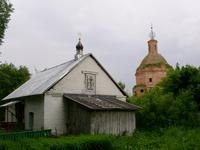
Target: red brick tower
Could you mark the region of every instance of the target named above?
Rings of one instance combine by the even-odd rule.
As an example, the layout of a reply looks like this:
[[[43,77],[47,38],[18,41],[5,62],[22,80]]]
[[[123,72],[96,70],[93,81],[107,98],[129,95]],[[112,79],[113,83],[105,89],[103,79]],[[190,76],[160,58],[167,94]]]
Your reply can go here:
[[[135,74],[136,80],[136,84],[133,88],[133,95],[138,96],[142,95],[143,93],[153,87],[160,82],[161,78],[163,78],[166,74],[168,68],[170,68],[170,66],[162,55],[159,54],[157,48],[157,40],[154,39],[155,35],[151,26],[150,40],[148,42],[148,52],[147,56],[143,59],[141,63],[137,69]]]

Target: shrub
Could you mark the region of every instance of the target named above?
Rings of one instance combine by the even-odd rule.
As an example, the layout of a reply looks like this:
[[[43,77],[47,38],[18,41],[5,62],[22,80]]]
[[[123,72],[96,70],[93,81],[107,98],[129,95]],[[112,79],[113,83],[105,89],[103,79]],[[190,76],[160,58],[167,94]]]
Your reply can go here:
[[[175,125],[191,126],[195,126],[199,124],[198,110],[198,106],[196,102],[193,97],[192,93],[189,91],[183,91],[178,94],[180,95],[175,96],[171,93],[165,93],[159,88],[154,88],[145,94],[141,97],[133,97],[129,98],[129,102],[132,103],[136,104],[142,107],[142,109],[136,113],[137,125],[137,127],[142,128],[146,128],[165,127]]]

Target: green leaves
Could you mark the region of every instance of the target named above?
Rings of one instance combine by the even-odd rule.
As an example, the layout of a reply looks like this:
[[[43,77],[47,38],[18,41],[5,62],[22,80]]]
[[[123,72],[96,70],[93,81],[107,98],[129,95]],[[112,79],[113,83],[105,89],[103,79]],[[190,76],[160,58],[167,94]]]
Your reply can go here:
[[[10,20],[10,15],[13,10],[12,6],[13,5],[9,3],[8,0],[0,0],[0,45],[2,44],[4,36],[5,29],[7,28],[9,20]]]
[[[158,87],[152,89],[146,93],[141,97],[137,98],[133,97],[129,99],[130,102],[138,105],[144,108],[137,112],[137,127],[147,128],[164,127],[174,125],[192,126],[196,126],[200,123],[198,115],[198,106],[200,106],[200,69],[188,65],[181,67],[178,66],[174,69],[170,69],[165,78],[161,82]]]
[[[200,69],[192,66],[187,65],[182,67],[176,66],[176,68],[175,69],[171,69],[167,74],[167,77],[162,80],[160,84],[160,86],[163,90],[166,93],[170,92],[173,93],[174,96],[178,96],[182,91],[187,91],[191,92],[191,94],[196,102],[197,102],[199,106],[200,102]]]
[[[23,66],[18,67],[20,68],[15,67],[13,64],[9,64],[5,63],[7,64],[1,64],[0,67],[0,99],[4,98],[6,96],[17,88],[30,78],[30,74],[27,67]]]

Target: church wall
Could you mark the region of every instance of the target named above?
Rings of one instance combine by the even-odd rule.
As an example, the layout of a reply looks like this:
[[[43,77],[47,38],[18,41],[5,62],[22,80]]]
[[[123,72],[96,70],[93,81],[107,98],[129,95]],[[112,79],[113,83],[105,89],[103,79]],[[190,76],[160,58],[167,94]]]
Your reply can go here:
[[[34,114],[33,129],[34,130],[39,130],[43,128],[44,128],[44,103],[43,96],[32,96],[34,97],[29,97],[25,99],[25,109],[24,113],[25,112],[24,116],[25,122],[25,129],[28,130],[30,129],[29,124],[29,120],[30,118],[29,113],[33,112],[32,113]]]
[[[66,132],[66,120],[67,116],[66,109],[67,109],[65,101],[64,102],[62,94],[53,94],[47,93],[45,94],[44,103],[44,128],[47,129],[52,129],[52,133],[56,135],[57,134],[62,134]]]
[[[146,68],[141,70],[137,70],[136,75],[136,83],[137,87],[133,89],[133,93],[137,95],[138,96],[140,95],[147,90],[154,87],[156,85],[160,82],[162,78],[166,76],[166,68],[162,67],[158,68],[159,67],[148,67]],[[145,86],[140,86],[143,85]]]
[[[136,74],[136,81],[137,85],[143,84],[144,85],[145,85],[150,88],[153,87],[160,82],[161,79],[166,76],[166,70],[165,70],[161,68],[160,69],[155,67],[156,68],[151,67],[153,68],[148,68],[147,70],[143,70]],[[151,78],[151,82],[150,80]]]
[[[88,57],[66,76],[53,87],[49,92],[52,93],[68,93],[87,94],[92,94],[111,95],[115,95],[121,100],[125,101],[126,99],[124,95],[121,92],[106,74],[96,63],[91,57]],[[95,74],[96,78],[96,90],[93,92],[95,93],[88,93],[85,86],[85,72]]]

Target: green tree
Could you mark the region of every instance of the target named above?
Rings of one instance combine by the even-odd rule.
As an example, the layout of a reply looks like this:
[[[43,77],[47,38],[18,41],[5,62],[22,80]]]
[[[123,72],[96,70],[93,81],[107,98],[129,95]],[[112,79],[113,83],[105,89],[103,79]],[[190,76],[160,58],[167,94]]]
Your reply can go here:
[[[124,83],[120,81],[118,83],[119,87],[123,90],[125,90],[125,83]]]
[[[200,103],[200,68],[198,68],[188,65],[181,67],[178,64],[174,69],[172,68],[168,71],[167,75],[161,82],[158,86],[145,93],[142,97],[133,97],[129,98],[129,101],[142,107],[142,108],[137,114],[137,122],[139,127],[149,128],[150,127],[161,127],[173,125],[179,125],[194,126],[200,123],[198,114]]]
[[[13,65],[14,64],[10,64],[4,63],[6,64],[0,64],[0,100],[6,96],[17,88],[30,78],[30,74],[26,66],[21,66],[18,68]],[[5,112],[3,108],[1,108],[0,111],[0,121],[3,121],[5,116],[4,114]]]
[[[26,66],[21,66],[18,68],[13,65],[14,64],[9,64],[5,63],[0,65],[0,99],[4,98],[6,96],[17,88],[30,78],[30,74]]]
[[[0,0],[0,45],[2,44],[4,36],[5,30],[7,28],[9,20],[10,20],[10,16],[12,11],[13,11],[12,4],[7,1],[9,0]]]
[[[148,128],[163,127],[175,125],[191,126],[195,126],[199,123],[198,110],[197,104],[193,97],[192,93],[188,91],[184,91],[180,93],[175,97],[174,98],[173,93],[164,93],[161,89],[156,87],[151,90],[147,92],[141,97],[130,97],[128,102],[138,105],[142,107],[142,109],[137,112],[136,116],[137,122],[137,126],[141,128]]]
[[[177,65],[175,69],[171,69],[167,74],[167,77],[162,80],[160,84],[160,86],[163,90],[166,93],[170,92],[173,93],[174,96],[177,96],[184,91],[187,91],[191,93],[194,98],[194,99],[198,104],[200,109],[200,68],[198,68],[188,65],[181,67],[180,67]]]

